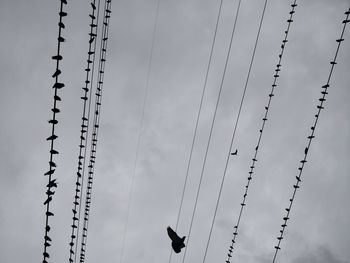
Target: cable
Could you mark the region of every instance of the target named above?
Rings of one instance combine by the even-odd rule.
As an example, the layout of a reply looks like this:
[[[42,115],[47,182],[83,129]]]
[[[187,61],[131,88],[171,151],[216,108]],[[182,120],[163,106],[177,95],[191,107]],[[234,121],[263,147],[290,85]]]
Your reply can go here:
[[[91,77],[90,90],[89,99],[88,112],[87,131],[90,126],[89,123],[90,123],[90,119],[92,96],[93,85],[95,66],[95,58],[97,41],[95,39],[94,50],[94,56],[93,60],[92,69],[91,69],[93,73]],[[83,189],[84,183],[85,171],[86,165],[87,142],[88,136],[88,131],[87,134],[85,144],[84,157],[82,174],[82,178],[81,189]],[[80,230],[81,206],[82,207],[80,203],[79,207],[79,211],[77,237],[75,249],[75,258],[74,262],[76,262],[78,243],[79,238],[78,238]],[[97,22],[99,21],[100,7],[100,0],[98,0],[98,8],[96,20]],[[82,190],[80,193],[80,200],[82,200]],[[96,36],[94,37],[97,37],[97,32],[96,30]],[[97,29],[98,27],[98,22],[97,24]]]
[[[219,21],[221,14],[223,0],[221,0],[220,3],[217,17],[216,22],[213,39],[212,42],[210,51],[209,60],[207,66],[204,83],[201,96],[196,122],[191,145],[190,152],[187,164],[186,171],[185,179],[182,192],[180,204],[176,222],[175,232],[176,232],[178,227],[179,221],[181,215],[184,198],[185,193],[187,185],[188,178],[190,166],[192,159],[193,151],[196,138],[197,134],[199,121],[201,114],[204,96],[207,84],[208,77],[212,59],[213,52],[217,34]],[[171,262],[172,254],[173,250],[171,248],[170,250],[169,263]]]
[[[160,0],[157,0],[156,10],[155,14],[155,18],[153,28],[151,48],[148,64],[145,91],[143,102],[141,118],[138,137],[137,141],[136,152],[134,163],[133,171],[129,191],[126,220],[124,227],[123,234],[121,251],[120,260],[121,263],[123,262],[126,238],[128,231],[128,226],[130,214],[131,204],[135,181],[136,174],[136,170],[139,157],[139,151],[141,143],[144,123],[145,110],[148,94],[149,84],[151,72],[155,42],[155,36],[156,36],[159,13]]]
[[[202,167],[200,178],[197,190],[196,197],[193,210],[191,219],[190,226],[187,236],[187,242],[182,260],[182,263],[184,263],[186,256],[192,228],[195,214],[196,210],[201,186],[204,172],[208,153],[212,135],[214,125],[216,117],[218,107],[222,91],[223,85],[230,56],[233,39],[236,27],[239,12],[239,8],[240,6],[237,7],[236,15],[232,31],[230,40],[229,47],[226,58],[223,74],[221,80],[219,91],[215,107],[215,109],[212,121],[208,140]]]
[[[223,0],[221,0],[217,17],[214,35],[211,47],[209,59],[205,76],[204,86],[202,91],[199,108],[196,121],[193,138],[192,140],[190,152],[189,157],[187,164],[185,179],[181,197],[180,205],[177,218],[176,225],[175,229],[177,230],[182,209],[185,191],[186,189],[189,171],[190,166],[192,158],[193,151],[196,137],[198,129],[198,126],[202,108],[204,95],[206,89],[209,72],[210,67],[212,59],[213,51],[215,43],[218,27],[219,20],[221,13],[222,6]]]
[[[56,69],[52,77],[56,80],[53,86],[54,92],[54,98],[52,112],[52,118],[49,122],[52,126],[51,131],[51,135],[45,140],[50,141],[50,147],[49,170],[43,175],[48,176],[47,192],[46,190],[47,199],[44,201],[44,205],[46,205],[45,220],[44,248],[43,255],[43,263],[47,263],[50,256],[48,252],[48,247],[51,246],[52,239],[48,236],[51,229],[49,222],[49,217],[54,216],[54,213],[50,211],[50,205],[52,198],[55,193],[52,188],[57,188],[57,183],[56,178],[53,180],[52,176],[56,170],[56,164],[53,160],[53,156],[59,153],[58,151],[54,149],[54,142],[58,137],[55,133],[55,125],[58,124],[58,120],[56,118],[56,114],[61,111],[57,108],[57,102],[62,100],[58,95],[58,90],[64,87],[64,83],[59,82],[59,76],[61,73],[59,66],[60,62],[63,58],[61,54],[61,43],[65,41],[65,38],[62,37],[62,31],[65,27],[63,21],[63,17],[67,17],[67,13],[63,11],[63,5],[67,5],[67,0],[61,0],[60,5],[58,29],[58,33],[57,54],[51,57],[54,60],[56,60]]]
[[[257,34],[250,63],[244,87],[243,92],[240,103],[239,109],[234,126],[233,134],[232,135],[228,154],[227,155],[224,171],[219,191],[219,194],[217,200],[213,217],[209,234],[207,242],[203,260],[203,263],[205,262],[210,242],[214,225],[218,208],[221,196],[224,183],[227,171],[229,160],[232,152],[232,148],[234,140],[242,109],[245,97],[246,92],[248,85],[253,64],[257,47],[264,18],[267,4],[267,0],[266,0],[264,4],[264,5],[261,17]],[[241,3],[241,1],[239,1],[239,6]]]
[[[234,225],[233,239],[231,240],[231,244],[229,248],[229,253],[227,254],[228,258],[227,257],[226,263],[230,263],[230,260],[232,256],[234,245],[236,242],[236,238],[238,234],[238,230],[240,223],[244,207],[246,204],[246,199],[248,192],[253,173],[257,159],[258,149],[259,149],[265,125],[265,123],[267,120],[268,111],[269,111],[272,98],[274,95],[274,90],[277,85],[277,78],[279,77],[279,73],[281,65],[281,63],[285,48],[285,46],[288,40],[287,39],[289,33],[290,25],[293,21],[292,19],[295,12],[294,10],[297,5],[295,0],[291,3],[292,10],[289,12],[290,16],[286,23],[288,23],[287,28],[285,32],[285,37],[282,43],[281,48],[281,52],[278,56],[279,58],[277,66],[275,70],[274,79],[271,90],[268,96],[269,97],[267,106],[265,106],[265,114],[263,120],[261,129],[259,131],[259,135],[257,144],[255,148],[255,151],[250,168],[249,175],[247,179],[247,183],[245,186],[245,190],[241,204],[239,215],[235,227]]]
[[[81,123],[80,143],[79,148],[78,163],[75,193],[72,212],[73,212],[71,237],[70,246],[70,253],[69,262],[76,262],[76,261],[80,224],[82,192],[85,172],[85,166],[87,147],[87,143],[89,127],[89,120],[91,103],[91,99],[95,60],[96,42],[100,4],[100,0],[98,0],[98,4],[96,8],[96,0],[91,3],[92,11],[90,15],[89,15],[91,19],[90,26],[88,54],[86,71],[85,86],[82,88],[85,94],[81,98],[83,102],[82,125]],[[86,112],[86,106],[89,99],[88,109]],[[97,8],[97,16],[95,13]],[[90,83],[90,91],[88,88]]]
[[[96,159],[97,143],[98,141],[99,123],[101,111],[102,99],[102,94],[103,82],[105,67],[108,35],[110,15],[111,13],[111,0],[106,0],[104,7],[104,14],[102,32],[100,51],[100,58],[98,70],[96,97],[94,113],[93,127],[91,143],[90,152],[90,156],[88,170],[89,168],[88,175],[89,173],[86,191],[85,204],[85,209],[83,226],[81,246],[80,257],[80,262],[82,263],[85,261],[85,257],[87,240],[89,217],[92,192],[92,188],[94,171]]]
[[[280,246],[286,226],[287,226],[287,221],[291,218],[289,218],[292,206],[296,193],[297,189],[301,187],[299,185],[301,182],[301,177],[305,163],[307,162],[306,159],[310,149],[311,143],[314,137],[315,130],[319,119],[320,114],[322,109],[324,109],[323,105],[326,99],[325,98],[328,93],[327,91],[330,85],[330,82],[334,67],[337,64],[336,61],[341,44],[344,40],[343,36],[344,36],[345,29],[348,22],[350,22],[349,18],[350,12],[350,8],[345,12],[346,18],[342,23],[344,24],[342,30],[340,38],[336,40],[337,44],[336,53],[335,51],[334,59],[330,62],[331,66],[330,70],[326,84],[322,86],[322,92],[321,90],[322,97],[318,99],[320,103],[317,107],[317,113],[315,116],[315,120],[313,125],[311,128],[311,134],[307,137],[308,141],[307,145],[304,151],[304,158],[300,161],[301,165],[298,169],[299,173],[296,177],[296,182],[293,186],[293,193],[291,199],[289,199],[290,202],[288,207],[285,209],[287,213],[283,218],[283,224],[281,225],[282,229],[280,231],[280,235],[281,236],[277,237],[278,242],[275,247],[275,251],[274,256],[272,262],[275,263],[277,255],[279,250],[281,249]]]

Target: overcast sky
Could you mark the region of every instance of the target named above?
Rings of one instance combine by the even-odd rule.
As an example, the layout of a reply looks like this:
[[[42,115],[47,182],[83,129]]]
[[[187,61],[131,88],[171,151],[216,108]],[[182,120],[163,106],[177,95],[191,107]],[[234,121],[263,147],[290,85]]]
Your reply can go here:
[[[140,146],[123,261],[148,263],[169,262],[170,242],[165,229],[168,225],[175,226],[181,193],[219,4],[219,0],[161,0]],[[0,5],[0,32],[1,36],[0,63],[1,94],[0,99],[0,263],[41,262],[43,249],[45,186],[48,180],[43,175],[48,166],[50,125],[46,122],[51,116],[54,62],[49,58],[56,53],[59,1],[1,0]],[[345,12],[350,6],[350,0],[299,0],[282,64],[282,68],[266,125],[249,194],[240,227],[232,262],[271,262],[285,209],[288,203],[314,118],[321,88],[325,84],[341,30]],[[157,0],[113,0],[99,137],[87,247],[86,262],[119,262],[131,178],[133,173],[151,46]],[[297,194],[278,260],[287,263],[350,263],[349,201],[350,197],[350,103],[350,28],[347,27],[327,97],[305,167],[301,187]],[[260,127],[286,27],[291,1],[269,0],[248,88],[234,144],[239,156],[231,158],[206,262],[224,262],[232,236]],[[61,98],[56,147],[60,154],[56,159],[59,185],[53,201],[51,262],[68,262],[72,213],[82,109],[81,99],[87,55],[90,5],[86,0],[68,1],[64,35],[67,41],[63,45],[62,80],[67,86],[60,91]],[[203,255],[233,129],[263,5],[263,0],[243,1],[217,115],[187,255],[186,262],[202,262]],[[187,235],[198,182],[238,1],[224,0],[221,18],[191,165],[183,213],[180,219],[179,235]],[[173,263],[181,262],[181,255],[173,255]]]

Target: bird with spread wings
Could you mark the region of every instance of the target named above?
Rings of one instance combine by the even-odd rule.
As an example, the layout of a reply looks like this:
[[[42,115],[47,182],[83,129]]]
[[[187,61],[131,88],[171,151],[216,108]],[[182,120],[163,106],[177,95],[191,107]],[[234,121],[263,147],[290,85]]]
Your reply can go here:
[[[186,247],[185,246],[184,242],[186,237],[187,236],[183,236],[181,239],[174,230],[169,226],[167,228],[168,235],[172,241],[172,247],[175,252],[176,253],[180,253],[182,248]]]

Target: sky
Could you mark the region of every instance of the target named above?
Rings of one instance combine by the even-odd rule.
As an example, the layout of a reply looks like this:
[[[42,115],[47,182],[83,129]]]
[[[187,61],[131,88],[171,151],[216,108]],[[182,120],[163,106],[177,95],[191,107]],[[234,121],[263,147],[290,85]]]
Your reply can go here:
[[[186,170],[220,0],[160,0],[151,67],[149,63],[157,0],[113,0],[95,172],[86,256],[86,262],[141,262],[145,263],[168,262],[171,242],[166,233],[167,225],[175,227]],[[0,133],[0,263],[42,261],[44,226],[46,171],[49,158],[49,143],[45,140],[50,134],[49,120],[53,101],[52,77],[55,67],[51,57],[56,52],[59,1],[1,0],[0,5],[1,60]],[[288,204],[313,121],[321,88],[326,82],[346,11],[350,6],[350,0],[299,0],[290,31],[279,77],[258,155],[258,160],[243,214],[232,262],[271,262],[285,209]],[[308,156],[300,188],[297,193],[277,261],[289,263],[349,263],[350,171],[350,89],[350,29],[347,28],[330,84],[329,91]],[[233,146],[239,153],[230,159],[206,262],[224,262],[228,251],[262,120],[289,15],[291,1],[269,0],[243,107]],[[90,5],[86,0],[68,1],[62,67],[62,80],[66,86],[60,93],[62,100],[58,117],[56,148],[60,153],[56,159],[58,187],[51,206],[55,215],[51,220],[53,242],[50,251],[50,262],[68,262],[72,212],[78,157],[83,91],[88,43]],[[235,121],[247,74],[264,0],[243,0],[217,113],[185,262],[202,262]],[[195,144],[178,232],[180,236],[187,235],[210,128],[221,80],[238,0],[224,0]],[[123,261],[120,257],[131,181],[135,172]],[[143,124],[141,122],[148,70],[149,78]],[[172,263],[181,262],[183,254],[173,255]],[[139,151],[136,143],[140,133],[141,137]]]

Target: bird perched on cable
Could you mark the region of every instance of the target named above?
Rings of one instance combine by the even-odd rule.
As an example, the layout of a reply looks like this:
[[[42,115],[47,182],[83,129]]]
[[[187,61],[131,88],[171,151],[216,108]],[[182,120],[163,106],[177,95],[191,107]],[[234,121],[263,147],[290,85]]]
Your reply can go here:
[[[172,241],[172,248],[174,249],[175,253],[180,253],[182,248],[186,247],[185,246],[184,242],[186,237],[187,236],[183,236],[181,239],[174,230],[169,226],[167,228],[168,235]]]

